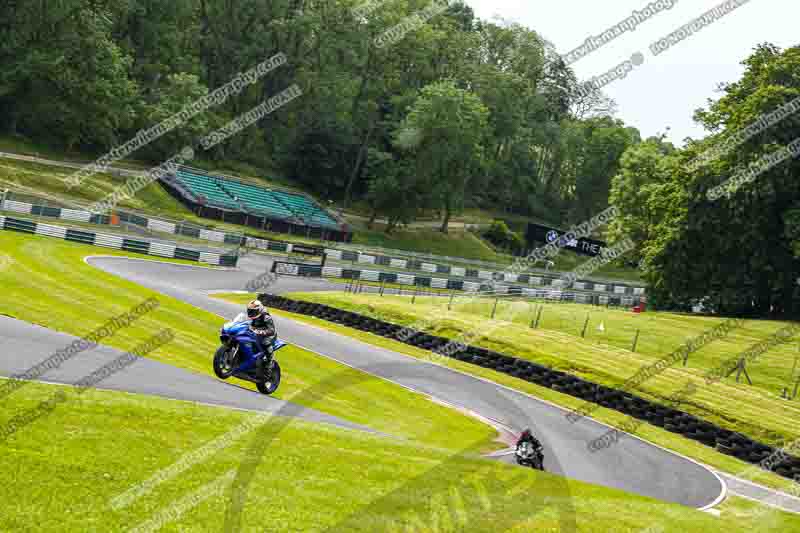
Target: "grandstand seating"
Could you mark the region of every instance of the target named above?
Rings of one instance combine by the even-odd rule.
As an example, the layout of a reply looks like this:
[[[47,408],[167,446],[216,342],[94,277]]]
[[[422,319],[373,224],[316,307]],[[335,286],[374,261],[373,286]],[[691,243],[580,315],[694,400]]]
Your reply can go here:
[[[220,206],[229,209],[241,210],[241,206],[228,194],[221,188],[217,184],[214,180],[208,177],[186,171],[179,170],[176,175],[182,183],[197,197],[204,197],[208,204]]]
[[[291,209],[297,216],[311,223],[325,227],[336,227],[337,223],[323,210],[304,196],[285,193],[280,193],[279,199]]]
[[[225,190],[232,196],[237,198],[250,210],[258,212],[263,212],[269,215],[284,218],[289,218],[295,215],[282,204],[268,191],[264,189],[250,185],[227,180],[221,182],[221,187]]]
[[[305,196],[267,189],[233,180],[209,176],[185,169],[181,169],[176,172],[176,178],[196,197],[204,197],[208,205],[220,207],[225,209],[263,216],[274,219],[298,221],[304,225],[338,230],[341,226],[327,212]]]

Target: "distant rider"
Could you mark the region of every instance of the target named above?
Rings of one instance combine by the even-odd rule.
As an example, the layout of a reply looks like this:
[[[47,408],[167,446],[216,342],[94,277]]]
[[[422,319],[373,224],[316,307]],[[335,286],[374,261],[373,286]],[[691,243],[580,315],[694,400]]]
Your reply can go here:
[[[543,447],[542,446],[539,440],[534,437],[530,429],[525,429],[520,436],[517,442],[516,447],[517,450],[520,450],[523,446],[530,445],[534,451],[541,453]]]
[[[254,300],[247,305],[247,315],[251,322],[250,329],[256,336],[260,351],[262,355],[259,359],[259,369],[263,370],[267,364],[271,364],[271,360],[273,341],[277,338],[276,329],[273,320],[266,307],[258,300]]]

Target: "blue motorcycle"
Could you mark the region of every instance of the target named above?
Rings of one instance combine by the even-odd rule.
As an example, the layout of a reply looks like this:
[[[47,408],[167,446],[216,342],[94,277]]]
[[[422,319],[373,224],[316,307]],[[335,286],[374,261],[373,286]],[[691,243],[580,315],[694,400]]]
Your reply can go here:
[[[280,384],[281,374],[280,366],[274,356],[276,351],[288,345],[276,338],[271,345],[266,347],[266,355],[260,350],[256,335],[250,329],[251,322],[245,313],[242,313],[222,327],[220,337],[222,344],[215,354],[213,364],[215,375],[224,380],[233,377],[254,382],[261,393],[269,395],[275,392]]]

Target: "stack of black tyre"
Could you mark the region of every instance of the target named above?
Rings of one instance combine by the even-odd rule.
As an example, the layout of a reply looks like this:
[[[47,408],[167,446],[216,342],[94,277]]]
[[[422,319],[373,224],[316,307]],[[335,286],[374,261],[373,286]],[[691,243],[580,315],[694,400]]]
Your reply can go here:
[[[474,346],[468,346],[462,351],[441,350],[443,354],[455,359],[510,375],[623,413],[712,447],[722,453],[736,457],[746,462],[758,464],[777,453],[776,449],[681,411],[660,405],[632,394],[597,384],[563,372],[526,360]],[[266,306],[286,311],[310,316],[404,342],[423,349],[435,351],[448,345],[449,339],[417,331],[411,331],[401,326],[356,313],[342,310],[322,304],[296,301],[277,295],[263,294],[258,297]],[[784,460],[771,465],[771,469],[783,477],[800,480],[800,459],[787,455]]]

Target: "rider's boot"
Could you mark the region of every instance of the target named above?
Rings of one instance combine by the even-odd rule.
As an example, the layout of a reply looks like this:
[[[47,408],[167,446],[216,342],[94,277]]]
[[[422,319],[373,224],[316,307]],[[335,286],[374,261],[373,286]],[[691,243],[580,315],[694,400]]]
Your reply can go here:
[[[271,372],[274,367],[274,361],[272,355],[272,350],[268,349],[264,349],[258,357],[257,364],[257,374],[263,379],[267,379]]]

